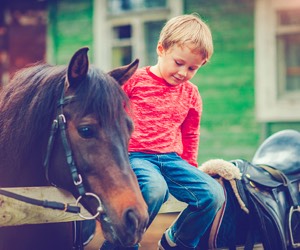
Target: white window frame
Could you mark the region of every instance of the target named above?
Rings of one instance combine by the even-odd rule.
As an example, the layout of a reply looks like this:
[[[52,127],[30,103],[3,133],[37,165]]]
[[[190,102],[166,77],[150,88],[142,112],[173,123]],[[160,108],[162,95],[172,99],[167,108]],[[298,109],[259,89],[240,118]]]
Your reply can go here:
[[[261,122],[292,122],[300,120],[300,93],[298,92],[278,98],[279,94],[277,84],[277,73],[278,69],[277,62],[276,33],[276,11],[281,10],[295,8],[300,8],[300,0],[255,0],[255,66],[256,114],[257,120]]]
[[[125,12],[120,15],[110,15],[107,11],[106,0],[94,0],[94,16],[93,20],[94,30],[94,64],[105,71],[108,71],[112,69],[112,63],[113,27],[117,26],[130,24],[132,27],[132,37],[131,41],[132,49],[132,59],[139,58],[140,62],[140,66],[145,66],[146,57],[144,38],[144,23],[150,21],[166,20],[172,17],[183,13],[183,0],[167,0],[167,8],[153,11],[150,9],[146,11],[140,11],[136,12],[132,11]]]

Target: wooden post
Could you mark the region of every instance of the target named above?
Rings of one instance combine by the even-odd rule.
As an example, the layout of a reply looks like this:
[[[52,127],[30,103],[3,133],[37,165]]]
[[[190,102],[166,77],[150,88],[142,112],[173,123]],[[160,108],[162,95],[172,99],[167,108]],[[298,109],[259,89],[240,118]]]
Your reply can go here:
[[[49,208],[44,208],[39,206],[33,205],[2,195],[0,195],[0,227],[21,225],[28,224],[38,224],[60,222],[67,222],[71,221],[84,220],[77,214],[71,213],[60,210],[53,209]],[[2,188],[2,189],[32,198],[42,200],[54,201],[58,202],[67,203],[75,205],[77,200],[68,192],[64,190],[54,187],[48,186],[50,187],[33,187],[11,188]],[[91,216],[87,210],[80,205],[81,209],[81,214],[85,216]]]
[[[21,225],[28,224],[37,224],[61,222],[65,222],[83,220],[78,214],[76,214],[55,209],[41,207],[17,200],[0,194],[0,227]],[[28,187],[6,188],[1,188],[3,189],[18,194],[28,197],[40,200],[44,200],[60,202],[75,205],[77,200],[68,191],[50,186],[45,187]],[[169,199],[161,208],[160,213],[181,212],[186,206],[186,204],[178,201],[171,195]],[[81,214],[88,217],[91,217],[90,213],[81,205],[79,204],[81,208]]]

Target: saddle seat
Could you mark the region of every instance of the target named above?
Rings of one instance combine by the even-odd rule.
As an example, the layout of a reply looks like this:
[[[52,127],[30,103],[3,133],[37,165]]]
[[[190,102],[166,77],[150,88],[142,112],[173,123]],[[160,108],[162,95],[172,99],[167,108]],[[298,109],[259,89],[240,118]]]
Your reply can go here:
[[[295,179],[299,179],[300,175],[300,132],[293,130],[284,130],[274,134],[264,141],[261,145],[257,150],[252,160],[252,164],[257,165],[266,165],[271,166],[278,170],[282,172],[291,180]]]

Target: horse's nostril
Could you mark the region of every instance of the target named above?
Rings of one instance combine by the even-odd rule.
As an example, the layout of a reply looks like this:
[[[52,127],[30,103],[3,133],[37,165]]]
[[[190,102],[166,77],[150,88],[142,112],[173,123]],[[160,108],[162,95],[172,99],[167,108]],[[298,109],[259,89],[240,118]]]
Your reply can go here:
[[[125,216],[125,223],[130,231],[130,232],[134,233],[137,229],[139,225],[138,226],[139,222],[139,221],[136,215],[132,209],[131,209],[127,210],[127,211],[124,216]]]

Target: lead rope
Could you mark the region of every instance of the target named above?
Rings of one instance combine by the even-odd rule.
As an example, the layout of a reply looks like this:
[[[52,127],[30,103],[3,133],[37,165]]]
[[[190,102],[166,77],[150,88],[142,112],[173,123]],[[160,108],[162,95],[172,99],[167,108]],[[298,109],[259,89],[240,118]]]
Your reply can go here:
[[[22,195],[0,188],[0,194],[17,200],[28,203],[34,205],[46,208],[50,208],[54,209],[61,210],[72,213],[80,213],[80,207],[76,205],[70,205],[70,204],[53,201],[44,200],[40,200],[29,197]]]

